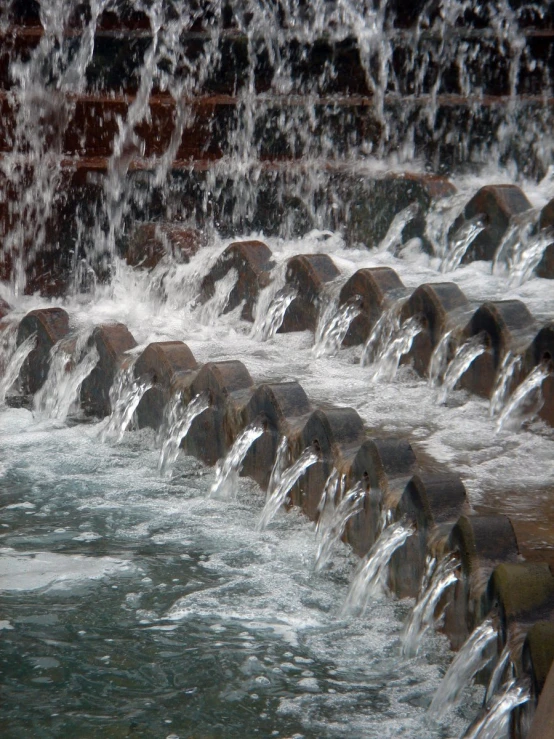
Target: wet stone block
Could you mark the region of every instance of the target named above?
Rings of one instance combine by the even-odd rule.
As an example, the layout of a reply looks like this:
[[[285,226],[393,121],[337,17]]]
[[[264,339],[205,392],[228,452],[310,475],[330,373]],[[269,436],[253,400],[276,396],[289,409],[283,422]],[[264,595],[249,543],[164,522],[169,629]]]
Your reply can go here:
[[[417,459],[409,442],[404,439],[386,438],[382,439],[368,439],[362,444],[353,461],[350,472],[350,486],[359,481],[364,484],[366,491],[363,511],[350,520],[347,530],[347,540],[356,554],[362,557],[366,554],[374,543],[378,534],[383,508],[394,508],[410,478],[414,475],[417,465]]]
[[[239,361],[210,362],[202,366],[190,385],[190,398],[206,391],[209,395],[210,407],[197,417],[193,422],[184,443],[187,452],[208,464],[212,465],[225,456],[241,428],[241,413],[245,405],[250,398],[253,381],[246,367]]]
[[[531,204],[519,187],[512,185],[494,185],[481,188],[467,204],[462,215],[456,220],[451,229],[451,235],[463,225],[464,221],[468,221],[480,215],[484,216],[486,225],[470,244],[462,260],[463,264],[478,260],[492,261],[495,254],[509,225],[511,218],[531,208]]]
[[[81,404],[86,414],[103,418],[111,413],[111,408],[109,394],[115,376],[120,367],[125,353],[136,346],[137,342],[124,324],[115,323],[96,326],[89,339],[88,346],[95,346],[99,355],[99,360],[92,372],[84,380],[81,387]]]
[[[226,248],[202,282],[201,289],[201,299],[204,303],[215,294],[215,283],[225,277],[231,269],[235,269],[238,275],[236,284],[231,291],[224,312],[230,312],[243,302],[242,319],[253,321],[253,312],[260,290],[269,284],[269,272],[274,265],[269,247],[260,241],[242,241],[233,243]]]
[[[43,385],[47,377],[50,364],[50,353],[55,344],[64,338],[69,333],[69,316],[62,308],[50,308],[31,311],[20,321],[17,337],[17,345],[19,345],[31,335],[36,333],[36,346],[31,352],[22,366],[20,374],[20,384],[23,393],[34,395]]]
[[[355,410],[350,408],[332,408],[324,410],[316,410],[309,418],[300,435],[297,451],[299,456],[307,446],[313,445],[318,452],[319,460],[308,468],[294,489],[292,496],[294,504],[301,506],[308,517],[312,520],[317,520],[317,510],[326,481],[334,468],[341,473],[345,470],[357,451],[365,436],[363,421]]]
[[[339,304],[342,305],[352,300],[360,299],[361,313],[352,320],[343,342],[343,346],[351,346],[365,343],[369,336],[374,326],[384,311],[407,291],[395,270],[385,267],[360,269],[349,278],[342,288],[339,297]]]
[[[541,364],[544,364],[551,368],[551,372],[545,379],[542,384],[541,390],[544,402],[539,414],[542,419],[551,426],[554,426],[554,321],[551,321],[540,329],[527,350],[523,358],[522,375],[521,380],[525,377],[536,367]]]
[[[445,631],[454,649],[459,649],[476,626],[480,624],[487,615],[483,598],[489,577],[496,566],[504,562],[516,562],[518,557],[518,548],[516,536],[510,519],[503,515],[484,515],[482,516],[462,516],[455,525],[449,538],[448,549],[459,558],[461,566],[461,576],[454,587],[453,598],[445,613]]]
[[[263,384],[256,389],[243,412],[243,425],[246,426],[255,421],[261,421],[264,427],[264,432],[251,446],[245,458],[242,473],[256,480],[262,489],[267,489],[277,450],[282,436],[289,437],[289,445],[293,447],[305,424],[307,415],[313,410],[306,394],[302,387],[296,382],[284,382],[286,383]]]
[[[148,223],[137,225],[130,237],[126,252],[126,262],[131,266],[152,269],[165,257],[169,257],[177,263],[188,263],[191,259],[206,242],[203,232],[177,224]]]
[[[470,309],[469,303],[465,295],[455,283],[446,282],[420,285],[412,294],[403,306],[400,319],[404,321],[414,316],[419,316],[422,322],[423,330],[415,336],[411,349],[407,356],[405,361],[412,361],[415,370],[422,376],[426,375],[432,354],[444,333],[451,328],[464,322]]]
[[[399,597],[415,597],[419,590],[425,567],[426,556],[431,545],[439,551],[444,544],[458,518],[465,513],[468,506],[465,488],[458,475],[447,473],[445,474],[416,474],[407,485],[398,504],[395,515],[396,520],[406,519],[414,524],[416,531],[391,558],[390,577],[392,588]]]
[[[536,322],[523,302],[517,300],[486,302],[476,311],[463,331],[462,340],[484,333],[487,347],[485,352],[475,359],[463,375],[460,381],[461,386],[473,393],[489,398],[492,393],[497,373],[506,352],[520,353],[531,342],[536,328]]]
[[[548,279],[554,279],[554,243],[547,246],[543,254],[542,258],[535,271],[537,276]],[[539,229],[554,228],[554,198],[543,208],[540,215],[539,224]]]
[[[197,369],[196,360],[187,345],[179,341],[150,343],[139,357],[134,367],[135,377],[142,380],[150,381],[153,385],[143,396],[136,410],[139,427],[147,426],[156,429],[161,425],[165,406],[171,397],[177,379],[184,374],[189,373]]]
[[[319,311],[319,299],[325,285],[335,279],[340,274],[332,259],[327,254],[316,254],[314,255],[300,255],[292,258],[287,262],[286,283],[297,290],[297,296],[291,303],[286,312],[281,326],[278,331],[284,333],[296,331],[315,330]]]

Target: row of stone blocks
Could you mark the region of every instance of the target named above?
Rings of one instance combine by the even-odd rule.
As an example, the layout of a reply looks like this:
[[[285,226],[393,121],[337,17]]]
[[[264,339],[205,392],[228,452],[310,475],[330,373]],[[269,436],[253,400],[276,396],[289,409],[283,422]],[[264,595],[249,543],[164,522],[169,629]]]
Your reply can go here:
[[[200,367],[189,348],[180,341],[150,343],[133,364],[136,378],[152,382],[137,409],[139,427],[160,428],[165,404],[178,392],[186,402],[202,391],[209,393],[210,407],[194,421],[184,443],[185,451],[211,465],[226,454],[240,430],[254,421],[262,421],[264,430],[247,454],[242,472],[256,480],[265,490],[282,436],[287,438],[291,460],[297,459],[308,445],[316,448],[319,459],[292,489],[289,502],[300,507],[310,519],[317,520],[318,505],[330,474],[336,469],[347,490],[359,482],[365,489],[364,509],[349,522],[343,538],[360,557],[365,555],[375,543],[384,511],[392,511],[395,520],[410,519],[416,531],[392,557],[389,579],[390,588],[400,597],[417,596],[428,556],[440,557],[449,552],[457,556],[459,577],[445,604],[444,629],[454,648],[459,648],[470,632],[491,613],[498,619],[498,655],[508,643],[518,674],[530,676],[535,700],[541,695],[554,657],[554,578],[550,553],[529,549],[517,536],[510,519],[503,515],[472,515],[464,486],[457,474],[430,471],[417,458],[408,440],[400,438],[369,438],[359,415],[352,408],[314,408],[301,386],[295,381],[255,385],[246,367],[239,361],[210,362]],[[117,371],[129,361],[129,353],[137,344],[123,323],[96,326],[88,341],[98,349],[99,363],[81,387],[81,406],[86,413],[100,417],[110,414],[109,390]],[[51,348],[60,341],[72,342],[68,314],[59,307],[32,311],[21,320],[18,329],[18,344],[36,332],[37,343],[20,372],[21,391],[34,394],[46,380]],[[516,726],[529,720],[521,711],[513,717],[515,736],[524,736]],[[542,705],[537,721],[554,721],[552,712],[541,718]],[[546,700],[554,695],[551,675]]]

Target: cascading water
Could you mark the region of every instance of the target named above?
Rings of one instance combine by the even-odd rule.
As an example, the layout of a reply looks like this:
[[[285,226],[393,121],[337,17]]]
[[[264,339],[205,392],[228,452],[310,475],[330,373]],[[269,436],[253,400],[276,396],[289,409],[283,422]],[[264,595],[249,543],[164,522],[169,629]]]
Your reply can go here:
[[[394,552],[402,546],[408,537],[414,533],[413,524],[400,521],[388,525],[382,532],[370,551],[362,561],[352,581],[342,609],[344,615],[362,615],[365,611],[370,600],[382,592],[385,586],[389,563]]]
[[[458,268],[469,246],[484,229],[486,224],[484,222],[482,216],[477,216],[466,221],[455,233],[450,240],[448,252],[444,256],[440,265],[440,271],[443,273],[452,272]]]
[[[515,355],[508,351],[504,356],[500,367],[496,377],[495,382],[491,396],[489,408],[489,413],[491,417],[497,416],[505,407],[509,394],[512,381],[521,367],[522,359],[521,355]]]
[[[485,706],[490,707],[497,693],[497,692],[503,681],[503,677],[511,658],[510,648],[508,643],[504,648],[491,675],[484,699]]]
[[[397,247],[402,243],[402,233],[407,224],[411,222],[417,215],[419,210],[417,203],[412,203],[397,214],[393,219],[386,235],[380,243],[378,247],[378,251],[385,252],[390,251],[394,252]]]
[[[440,685],[434,696],[428,711],[435,716],[441,716],[460,700],[463,691],[475,674],[491,661],[490,647],[497,638],[497,632],[491,620],[488,619],[475,628],[451,663]]]
[[[224,459],[219,461],[216,467],[216,475],[215,480],[210,491],[210,497],[217,498],[231,499],[236,497],[238,482],[238,477],[245,457],[253,442],[262,435],[264,431],[263,425],[258,422],[253,422],[242,431],[237,437],[231,448]]]
[[[458,382],[466,371],[475,360],[485,352],[487,347],[486,340],[486,336],[481,334],[472,337],[460,345],[448,366],[444,374],[441,391],[439,394],[439,402],[442,403],[446,402],[448,396],[455,388]]]
[[[29,355],[35,347],[36,343],[36,334],[32,334],[17,347],[15,342],[17,335],[15,331],[9,333],[5,340],[6,344],[5,364],[0,382],[0,407],[4,405],[8,393],[14,384],[18,377],[22,366]]]
[[[328,525],[335,512],[337,500],[340,500],[344,491],[345,478],[334,466],[327,479],[317,507],[316,534],[318,538]]]
[[[551,373],[551,368],[546,364],[540,364],[532,370],[522,383],[517,387],[508,399],[498,417],[496,428],[497,432],[507,429],[518,429],[524,421],[534,418],[542,407],[543,399],[541,391],[542,383]]]
[[[198,310],[200,322],[205,325],[213,325],[224,312],[229,300],[230,295],[235,286],[238,279],[238,272],[234,269],[230,269],[228,273],[221,279],[216,282],[214,293],[210,299],[202,306]]]
[[[443,383],[445,373],[449,365],[450,357],[452,350],[452,343],[454,330],[449,330],[443,334],[432,353],[429,364],[428,375],[428,382],[431,388]]]
[[[501,739],[506,736],[512,711],[517,707],[527,702],[530,698],[530,693],[528,685],[515,679],[511,679],[503,686],[503,690],[497,695],[484,715],[480,718],[467,730],[461,739]]]
[[[318,323],[315,335],[313,353],[316,358],[334,355],[340,348],[351,323],[361,312],[360,304],[361,298],[357,296],[337,307],[332,303],[330,310],[324,314]]]
[[[159,463],[159,468],[161,476],[171,476],[172,469],[177,459],[182,442],[186,437],[194,419],[206,410],[210,405],[208,393],[196,394],[185,407],[180,392],[176,394],[168,403],[164,411],[164,418],[160,432],[160,437],[162,441],[162,446]]]
[[[117,444],[121,441],[143,396],[152,386],[152,382],[135,378],[134,371],[134,360],[120,368],[115,377],[109,392],[110,400],[111,414],[103,426],[100,435],[102,442],[112,438]]]
[[[346,492],[334,510],[332,515],[319,530],[320,540],[316,556],[315,571],[321,571],[329,561],[332,555],[334,547],[338,544],[342,537],[346,528],[348,521],[363,510],[364,501],[366,493],[362,485],[359,483]]]
[[[376,355],[373,361],[372,374],[372,381],[376,382],[380,380],[389,381],[393,380],[397,372],[401,357],[410,351],[414,339],[423,329],[423,325],[419,316],[414,316],[405,320],[397,325]]]
[[[263,342],[274,337],[283,322],[285,314],[290,305],[297,296],[297,291],[290,287],[284,287],[275,294],[268,307],[267,312],[263,320],[253,328],[253,334]]]
[[[283,472],[280,480],[267,499],[258,523],[258,530],[264,530],[273,519],[279,510],[285,503],[288,493],[294,485],[310,466],[316,463],[319,458],[317,452],[311,447],[307,447],[293,464]]]
[[[417,654],[422,639],[425,633],[433,624],[435,620],[435,612],[440,600],[449,587],[455,583],[457,579],[456,571],[460,563],[453,557],[446,557],[437,562],[432,560],[429,564],[430,570],[425,581],[427,586],[421,592],[413,609],[405,630],[402,649],[403,655],[411,657]]]
[[[525,245],[519,243],[518,248],[513,255],[508,265],[509,271],[509,281],[511,285],[520,286],[530,278],[541,261],[546,248],[554,242],[554,229],[547,228],[534,235]]]

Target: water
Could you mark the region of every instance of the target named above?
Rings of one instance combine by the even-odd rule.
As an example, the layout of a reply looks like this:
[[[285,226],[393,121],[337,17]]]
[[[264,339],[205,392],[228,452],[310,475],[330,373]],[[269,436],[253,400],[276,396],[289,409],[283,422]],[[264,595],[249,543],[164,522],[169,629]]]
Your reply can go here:
[[[224,459],[219,461],[216,466],[216,473],[215,481],[210,492],[210,497],[215,498],[231,499],[236,497],[239,476],[243,461],[247,453],[254,441],[262,435],[264,430],[262,424],[258,422],[253,422],[239,433],[231,448]]]
[[[483,623],[476,627],[463,646],[453,659],[429,707],[430,714],[441,717],[461,700],[463,692],[475,674],[489,663],[491,659],[490,648],[497,638],[497,632],[491,620],[487,619]]]
[[[230,269],[225,276],[215,282],[214,289],[214,293],[198,311],[199,318],[200,322],[206,325],[213,325],[224,312],[228,304],[232,290],[234,289],[238,279],[238,272],[234,269]]]
[[[316,533],[319,537],[328,525],[335,512],[337,501],[340,500],[344,491],[345,481],[345,476],[341,475],[334,466],[327,479],[317,507]]]
[[[541,409],[543,402],[541,387],[543,382],[552,372],[548,365],[540,364],[532,370],[522,383],[516,388],[505,404],[498,417],[496,429],[498,433],[505,429],[519,428],[524,421],[534,418]]]
[[[159,463],[159,468],[161,476],[171,476],[172,469],[178,457],[180,448],[195,418],[205,411],[210,405],[208,392],[195,395],[185,407],[181,394],[177,393],[169,402],[164,411],[164,419],[161,430],[162,446]]]
[[[378,249],[383,252],[393,251],[401,245],[402,241],[402,234],[405,226],[413,220],[417,215],[420,207],[414,202],[396,214],[390,225],[386,235],[380,243]]]
[[[280,441],[277,450],[275,461],[271,471],[268,487],[266,494],[266,499],[274,492],[281,482],[282,477],[290,462],[290,452],[288,440],[287,436],[283,436]]]
[[[491,417],[497,416],[505,407],[509,396],[511,386],[513,379],[520,370],[522,359],[521,355],[515,355],[509,350],[504,356],[496,377],[490,401],[489,409],[489,413]]]
[[[507,644],[504,648],[491,675],[485,696],[485,707],[490,708],[491,704],[497,693],[497,692],[503,681],[504,674],[508,665],[511,661],[511,657],[510,646]]]
[[[507,734],[511,713],[514,708],[527,702],[530,698],[529,688],[526,684],[515,679],[511,679],[504,685],[503,689],[493,701],[490,707],[483,717],[476,721],[463,736],[462,739],[503,739]]]
[[[423,329],[423,325],[419,316],[413,316],[400,323],[391,333],[376,356],[373,362],[372,375],[372,381],[376,382],[380,380],[392,381],[396,375],[401,358],[410,351],[414,339]]]
[[[448,588],[456,582],[457,578],[456,572],[460,563],[453,557],[448,556],[437,562],[432,562],[432,567],[426,579],[426,584],[419,596],[413,609],[405,631],[402,650],[403,656],[412,656],[416,655],[424,635],[429,628],[435,623],[437,606]]]
[[[377,595],[381,594],[386,585],[386,579],[390,560],[395,551],[401,547],[409,536],[414,533],[413,525],[399,521],[390,525],[383,530],[375,543],[360,564],[350,585],[343,609],[343,614],[356,615],[363,615],[368,605]]]
[[[362,485],[359,483],[346,492],[334,510],[331,516],[324,520],[318,530],[320,541],[316,555],[315,570],[319,571],[323,569],[331,558],[334,550],[343,536],[348,521],[362,511],[366,494]]]
[[[509,279],[511,284],[519,286],[526,282],[531,276],[541,261],[546,247],[553,243],[554,239],[554,229],[548,228],[540,231],[525,244],[518,244],[519,248],[515,252],[508,265],[509,271]]]
[[[483,231],[486,225],[483,220],[482,216],[478,215],[464,222],[454,234],[450,240],[448,252],[444,256],[440,265],[440,271],[443,273],[452,272],[458,268],[467,250],[476,237]]]
[[[486,351],[486,337],[483,333],[472,337],[460,345],[448,366],[444,374],[441,392],[439,394],[439,402],[443,403],[446,402],[448,396],[455,388],[458,382],[473,362]]]
[[[86,347],[90,333],[86,330],[75,337],[74,343],[70,340],[65,339],[55,345],[50,352],[50,364],[47,377],[43,385],[34,397],[33,402],[34,411],[38,417],[48,418],[64,422],[74,405],[78,409],[79,392],[83,381],[92,371],[100,359],[96,346]]]
[[[331,302],[329,310],[325,312],[318,322],[316,330],[313,351],[314,356],[317,358],[324,356],[333,356],[338,352],[347,333],[351,323],[361,312],[360,303],[361,299],[359,296],[355,296],[346,302],[337,307]]]
[[[17,347],[15,343],[17,335],[16,332],[11,332],[7,339],[6,362],[0,382],[0,407],[4,405],[8,393],[14,384],[18,377],[22,366],[29,355],[36,345],[36,334],[32,334]]]
[[[134,373],[135,360],[123,364],[116,374],[110,392],[110,398],[111,414],[104,423],[101,432],[101,438],[104,442],[108,439],[120,443],[133,418],[134,413],[144,395],[152,386],[151,381],[136,379]]]
[[[435,387],[443,383],[445,373],[449,365],[450,357],[452,352],[452,348],[454,329],[451,329],[443,334],[433,351],[430,359],[428,373],[428,383],[431,387]]]
[[[278,291],[271,301],[268,307],[264,317],[258,324],[253,327],[253,334],[262,341],[266,341],[274,337],[283,322],[286,312],[293,301],[297,296],[297,291],[291,287],[287,286]]]
[[[315,464],[319,458],[317,452],[311,447],[307,447],[296,461],[284,470],[278,483],[268,496],[260,517],[258,524],[258,529],[261,530],[265,529],[285,503],[288,494],[294,485],[311,465]]]

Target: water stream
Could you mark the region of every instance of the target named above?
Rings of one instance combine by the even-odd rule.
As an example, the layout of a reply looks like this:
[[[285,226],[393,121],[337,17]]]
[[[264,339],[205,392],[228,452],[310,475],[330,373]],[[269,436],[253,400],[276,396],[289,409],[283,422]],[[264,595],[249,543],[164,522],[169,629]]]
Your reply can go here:
[[[315,567],[316,571],[323,569],[330,559],[335,548],[343,536],[348,521],[363,510],[366,494],[363,485],[359,483],[346,492],[334,510],[331,516],[324,518],[318,532],[321,537],[316,556]]]
[[[176,393],[174,397],[168,402],[164,411],[164,419],[159,433],[162,440],[162,446],[159,463],[159,468],[161,476],[171,476],[173,466],[177,459],[182,442],[186,437],[195,418],[205,411],[210,406],[209,393],[196,394],[185,407],[180,393]]]
[[[120,443],[133,418],[134,413],[144,395],[152,386],[152,382],[135,378],[134,369],[134,361],[122,366],[117,372],[109,394],[110,398],[111,414],[103,425],[100,437],[102,441],[111,440]]]
[[[486,338],[484,334],[479,334],[472,337],[460,345],[451,361],[448,365],[444,375],[441,391],[439,393],[439,402],[443,403],[447,400],[449,393],[454,390],[458,382],[473,362],[486,351]]]
[[[254,441],[262,435],[264,431],[262,423],[257,422],[253,422],[241,431],[235,440],[231,448],[224,459],[219,461],[216,466],[215,481],[210,491],[210,497],[214,498],[231,499],[237,496],[238,480],[244,459]]]
[[[503,687],[502,691],[497,695],[484,715],[473,724],[463,736],[462,739],[501,739],[506,736],[509,726],[510,716],[513,709],[527,702],[530,697],[529,687],[525,684],[514,679],[510,679]]]
[[[316,358],[324,356],[333,356],[338,352],[347,333],[351,323],[361,312],[360,303],[361,299],[358,295],[339,306],[336,306],[331,303],[329,310],[325,312],[318,322],[315,334],[313,353]]]
[[[8,393],[14,384],[18,377],[21,369],[25,361],[36,345],[36,334],[32,334],[17,347],[15,346],[16,334],[17,333],[13,332],[13,341],[7,343],[6,362],[0,382],[0,407],[4,405]]]
[[[496,429],[500,432],[505,429],[519,428],[524,421],[534,418],[541,409],[543,402],[541,390],[542,383],[551,373],[551,368],[545,364],[540,364],[535,367],[507,400],[504,407],[498,417]]]
[[[461,263],[464,256],[470,245],[475,239],[484,229],[486,225],[481,216],[477,216],[464,222],[451,238],[448,251],[443,258],[440,265],[440,271],[443,273],[451,272],[457,269]]]

